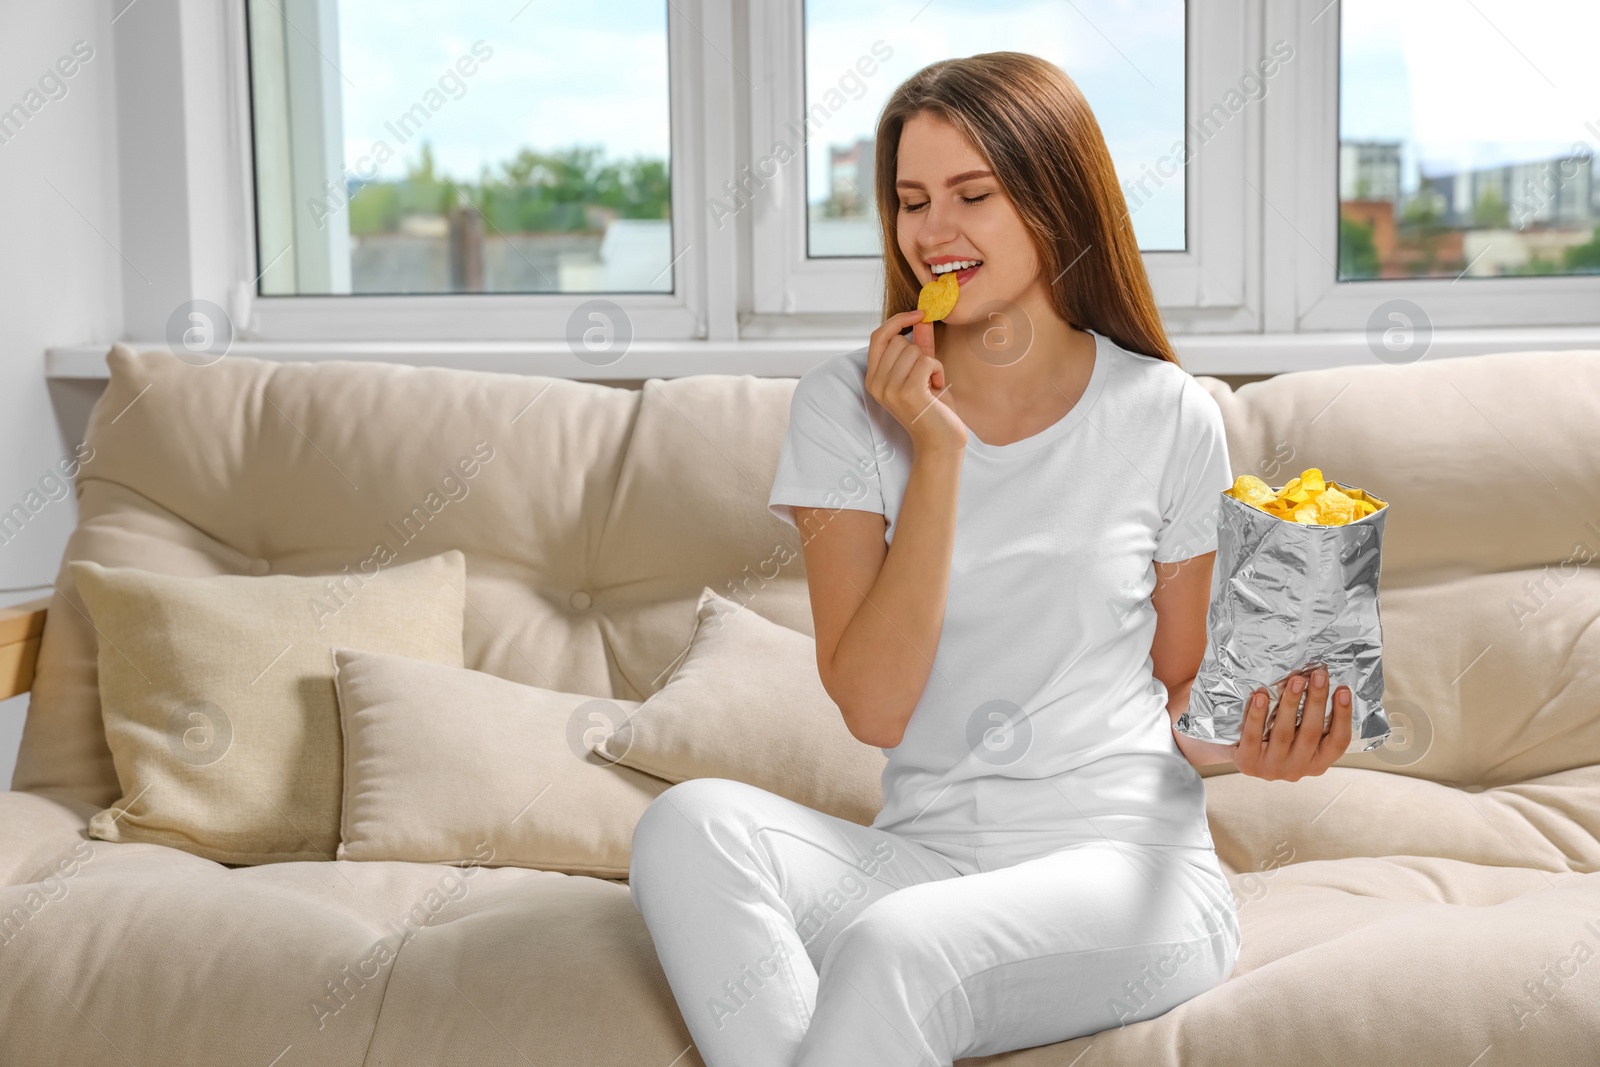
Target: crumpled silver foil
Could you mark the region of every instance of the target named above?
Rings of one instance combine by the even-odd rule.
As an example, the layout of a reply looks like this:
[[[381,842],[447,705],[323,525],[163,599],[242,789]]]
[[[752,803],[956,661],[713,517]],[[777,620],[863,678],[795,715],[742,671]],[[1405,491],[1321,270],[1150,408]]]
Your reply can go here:
[[[1378,593],[1383,529],[1388,505],[1345,526],[1305,525],[1277,518],[1223,493],[1218,513],[1218,543],[1208,615],[1208,643],[1185,709],[1174,725],[1184,735],[1221,744],[1237,743],[1248,697],[1260,685],[1269,689],[1268,726],[1290,676],[1320,664],[1329,672],[1328,715],[1338,711],[1331,695],[1340,684],[1351,687],[1353,706],[1351,750],[1368,751],[1383,744],[1392,729],[1382,703],[1384,690]]]

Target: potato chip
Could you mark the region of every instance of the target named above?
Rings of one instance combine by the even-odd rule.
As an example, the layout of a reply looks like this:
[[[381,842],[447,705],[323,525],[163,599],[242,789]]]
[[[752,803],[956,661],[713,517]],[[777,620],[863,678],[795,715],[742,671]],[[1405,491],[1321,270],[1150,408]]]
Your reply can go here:
[[[960,293],[955,271],[950,271],[940,275],[921,289],[918,301],[918,309],[924,312],[923,322],[932,322],[944,319],[955,307]]]
[[[1314,507],[1318,517],[1316,521],[1323,525],[1341,525],[1346,524],[1360,517],[1360,509],[1355,501],[1337,489],[1331,487],[1316,496]]]
[[[1270,486],[1257,477],[1250,475],[1241,475],[1236,479],[1232,488],[1226,491],[1231,496],[1250,504],[1259,504],[1274,498],[1274,494]]]
[[[1386,506],[1385,502],[1358,488],[1342,486],[1326,479],[1319,468],[1308,468],[1275,492],[1266,483],[1251,475],[1240,475],[1226,494],[1279,519],[1306,525],[1344,525],[1358,520]]]
[[[1331,489],[1335,489],[1343,493],[1355,503],[1357,519],[1373,513],[1384,505],[1383,501],[1356,487],[1343,486],[1336,482],[1330,480],[1327,484]]]

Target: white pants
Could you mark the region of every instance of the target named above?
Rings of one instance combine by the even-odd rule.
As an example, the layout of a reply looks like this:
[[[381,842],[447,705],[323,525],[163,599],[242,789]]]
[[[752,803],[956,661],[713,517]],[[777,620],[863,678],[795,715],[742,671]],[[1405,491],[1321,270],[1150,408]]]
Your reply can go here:
[[[652,801],[633,834],[629,886],[693,1039],[707,1067],[949,1067],[956,1059],[1048,1044],[1157,1016],[1224,981],[1231,973],[1241,944],[1234,899],[1212,849],[1100,841],[1060,844],[1030,836],[1014,847],[974,849],[958,841],[921,839],[855,824],[737,781],[710,777],[673,785]]]

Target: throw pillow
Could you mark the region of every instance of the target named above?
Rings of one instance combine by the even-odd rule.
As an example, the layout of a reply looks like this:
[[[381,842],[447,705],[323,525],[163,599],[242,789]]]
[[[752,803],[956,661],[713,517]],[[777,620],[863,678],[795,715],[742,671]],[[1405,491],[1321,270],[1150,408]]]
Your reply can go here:
[[[596,730],[607,732],[639,703],[555,691],[516,683],[490,674],[386,654],[341,648],[333,652],[345,753],[343,819],[338,858],[519,866],[609,878],[627,878],[632,833],[644,809],[669,784],[598,758],[585,741]]]
[[[697,624],[682,664],[664,685],[595,748],[601,756],[673,783],[701,777],[723,777],[755,785],[813,808],[867,826],[882,807],[881,776],[886,760],[882,750],[855,739],[819,679],[813,638],[770,621],[706,588],[697,605]]]
[[[75,560],[68,569],[99,637],[97,661],[102,717],[123,797],[90,819],[89,835],[106,841],[162,844],[230,865],[332,859],[339,843],[342,752],[331,653],[333,645],[356,645],[461,666],[465,556],[452,550],[428,559],[380,568],[373,574],[181,577]]]

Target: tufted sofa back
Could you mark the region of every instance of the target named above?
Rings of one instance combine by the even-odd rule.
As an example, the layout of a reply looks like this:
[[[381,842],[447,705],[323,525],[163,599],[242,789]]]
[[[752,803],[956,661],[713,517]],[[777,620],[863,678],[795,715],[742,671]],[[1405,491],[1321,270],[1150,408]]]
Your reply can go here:
[[[283,363],[231,357],[196,367],[162,351],[140,354],[118,345],[109,353],[110,382],[92,412],[84,440],[93,451],[77,477],[79,523],[69,540],[42,643],[38,671],[14,780],[17,790],[60,790],[106,806],[120,794],[99,714],[95,635],[71,583],[65,560],[85,559],[182,575],[340,573],[387,549],[400,564],[457,548],[466,556],[465,663],[471,668],[550,689],[638,700],[659,689],[689,643],[700,593],[706,585],[782,625],[812,633],[796,535],[764,509],[794,381],[742,375],[649,380],[640,391],[550,378],[354,362]]]
[[[77,488],[79,516],[58,576],[13,788],[66,793],[105,806],[119,794],[101,724],[96,681],[96,639],[65,567],[74,558],[183,575],[339,573],[381,553],[403,563],[457,547],[467,559],[466,665],[529,685],[641,701],[663,685],[689,640],[699,593],[707,585],[779,624],[813,633],[797,535],[765,509],[795,379],[724,375],[649,380],[640,392],[553,378],[357,362],[278,363],[231,356],[207,367],[117,345],[109,353],[110,382],[91,415]],[[1300,372],[1231,390],[1220,379],[1200,378],[1224,412],[1234,473],[1256,473],[1275,486],[1310,465],[1389,500],[1382,583],[1387,699],[1411,732],[1413,760],[1352,753],[1340,762],[1468,785],[1500,784],[1600,761],[1600,580],[1590,565],[1600,545],[1600,352],[1548,352]]]

